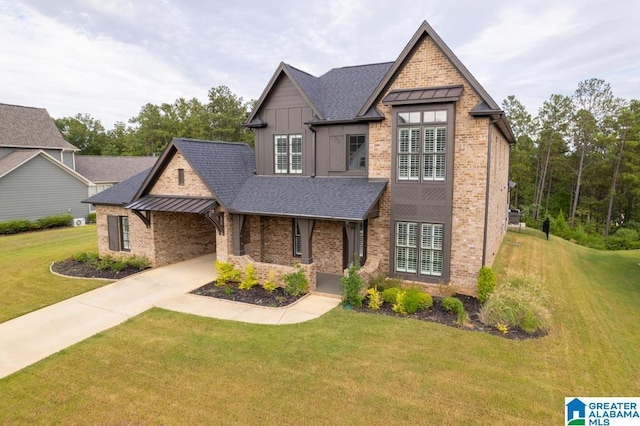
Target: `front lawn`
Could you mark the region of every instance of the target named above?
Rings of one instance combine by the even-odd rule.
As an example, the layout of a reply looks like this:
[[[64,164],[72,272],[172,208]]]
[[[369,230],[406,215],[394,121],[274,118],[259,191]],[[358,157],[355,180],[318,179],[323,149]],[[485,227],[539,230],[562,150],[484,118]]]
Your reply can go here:
[[[270,326],[224,321],[153,309],[6,378],[0,380],[0,424],[490,424],[561,424],[564,419],[564,396],[640,396],[640,311],[636,308],[640,302],[640,252],[598,252],[555,238],[548,241],[529,235],[508,234],[495,266],[500,276],[531,274],[543,279],[552,298],[554,324],[548,336],[522,342],[415,320],[336,309],[314,321],[294,325]]]
[[[50,274],[49,267],[51,262],[65,259],[78,252],[87,251],[97,251],[96,225],[40,231],[0,237],[0,322],[13,318],[106,284],[107,281],[69,279]]]

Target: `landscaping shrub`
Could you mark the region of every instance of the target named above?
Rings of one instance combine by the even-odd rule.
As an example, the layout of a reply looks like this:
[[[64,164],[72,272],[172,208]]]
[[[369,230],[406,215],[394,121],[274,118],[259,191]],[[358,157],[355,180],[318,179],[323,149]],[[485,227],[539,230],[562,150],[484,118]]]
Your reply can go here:
[[[369,288],[367,291],[368,299],[368,303],[367,305],[369,309],[375,310],[379,310],[379,309],[382,305],[383,301],[381,296],[381,292],[379,291],[375,288]]]
[[[16,219],[3,222],[0,222],[0,235],[5,234],[14,234],[29,231],[59,227],[69,226],[74,217],[68,214],[61,214],[59,215],[52,215],[43,217],[33,221],[26,219]]]
[[[355,263],[348,267],[348,274],[340,279],[343,289],[342,299],[344,304],[348,304],[357,307],[361,307],[363,299],[362,292],[364,285],[364,281],[358,273],[359,268]]]
[[[217,275],[216,285],[224,286],[227,282],[232,281],[240,281],[241,272],[234,267],[231,263],[216,260],[215,264]]]
[[[392,304],[396,303],[398,293],[399,294],[401,290],[401,289],[397,287],[391,287],[384,290],[383,290],[382,294],[382,298],[383,302],[390,304]]]
[[[133,256],[126,258],[126,261],[128,265],[136,268],[140,270],[148,269],[151,265],[150,261],[146,258],[142,256],[133,255]]]
[[[4,222],[0,222],[0,234],[14,234],[27,231],[33,230],[33,224],[31,221],[24,219],[14,219],[16,220],[11,220]]]
[[[73,220],[73,216],[69,214],[60,214],[54,215],[47,216],[40,218],[36,221],[37,229],[47,229],[51,228],[68,226]]]
[[[249,290],[259,283],[256,276],[255,269],[250,262],[245,269],[245,275],[243,279],[237,288],[244,290]]]
[[[493,270],[490,267],[484,266],[480,268],[477,280],[478,290],[478,300],[483,304],[486,302],[491,293],[493,293],[496,287],[497,283],[497,278]]]
[[[285,283],[285,290],[287,294],[294,296],[300,296],[307,293],[308,287],[308,280],[305,273],[300,264],[295,264],[295,271],[288,274],[283,275],[282,279]]]
[[[87,223],[92,223],[90,224],[96,223],[96,213],[94,212],[90,213],[89,213],[87,217]]]
[[[442,305],[445,310],[449,312],[457,313],[457,320],[458,324],[464,324],[467,319],[467,314],[465,310],[464,306],[461,300],[455,297],[447,297],[442,300]]]
[[[545,333],[551,328],[551,316],[546,304],[546,296],[542,288],[531,278],[513,278],[499,286],[482,307],[479,315],[482,322],[487,325],[501,324],[513,328],[518,328],[527,333],[533,333],[540,332]]]
[[[374,288],[381,292],[388,288],[397,287],[399,288],[401,285],[401,280],[394,278],[387,278],[384,274],[380,274],[376,276],[371,278],[368,283],[368,288]]]
[[[263,289],[270,293],[274,292],[278,286],[278,282],[276,278],[274,270],[270,270],[269,273],[268,278],[262,285]]]
[[[407,311],[405,305],[405,300],[406,292],[402,290],[397,293],[396,300],[392,307],[392,310],[397,313],[402,315],[407,314]]]
[[[149,260],[143,257],[137,256],[133,256],[129,258],[115,258],[109,255],[100,258],[97,252],[81,252],[73,255],[72,258],[77,261],[84,263],[91,267],[101,270],[110,270],[115,272],[119,272],[130,266],[140,270],[146,269],[151,266]]]

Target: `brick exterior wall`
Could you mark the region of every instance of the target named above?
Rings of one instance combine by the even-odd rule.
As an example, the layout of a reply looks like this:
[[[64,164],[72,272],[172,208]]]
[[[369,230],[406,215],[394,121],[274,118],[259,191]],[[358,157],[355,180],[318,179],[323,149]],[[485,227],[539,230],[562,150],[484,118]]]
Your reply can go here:
[[[504,236],[507,230],[508,210],[508,179],[509,159],[510,149],[508,143],[504,137],[494,125],[491,134],[492,139],[489,201],[488,212],[489,210],[488,223],[486,257],[485,261],[487,265],[492,265],[502,242]]]
[[[100,256],[105,256],[110,255],[119,258],[125,258],[134,255],[145,257],[150,261],[153,266],[157,266],[153,238],[153,233],[152,229],[147,229],[145,223],[129,210],[116,206],[96,205],[96,216],[98,243],[98,251]],[[128,217],[130,236],[130,251],[113,251],[109,249],[107,215],[124,216]]]
[[[167,166],[151,189],[149,193],[153,195],[166,195],[211,197],[212,195],[209,190],[179,151],[175,151],[173,157],[169,162]],[[178,185],[178,169],[184,169],[184,186]]]
[[[392,81],[388,90],[454,85],[463,84],[462,96],[455,104],[455,118],[453,186],[453,207],[450,266],[451,270],[450,283],[458,292],[475,295],[477,291],[476,276],[482,264],[487,166],[487,150],[489,122],[487,118],[475,119],[468,112],[481,101],[473,89],[430,38],[426,37],[414,51]],[[385,120],[369,125],[369,177],[395,179],[392,175],[392,108],[380,102],[376,106],[385,116]],[[497,203],[505,205],[500,188],[507,185],[508,162],[503,159],[508,157],[508,148],[504,138],[500,138],[494,150],[501,153],[496,159],[495,177],[492,181],[491,195],[495,193],[496,201],[490,204],[490,218],[488,254],[494,253],[502,240],[502,231],[496,222],[504,220],[504,211],[496,219]],[[381,200],[379,218],[369,221],[369,253],[381,255],[381,267],[388,271],[390,247],[390,198],[387,190]],[[487,264],[492,263],[494,255],[487,255]],[[430,285],[429,290],[437,290],[438,285]],[[499,135],[497,129],[494,134]]]
[[[283,275],[288,274],[295,271],[295,267],[292,266],[267,263],[257,261],[249,255],[239,256],[230,255],[228,261],[231,263],[244,274],[247,265],[252,264],[255,269],[257,279],[259,283],[263,283],[268,279],[270,274],[273,273],[278,281],[278,285],[282,287],[286,286],[282,279]],[[308,279],[308,291],[310,292],[316,290],[316,274],[317,270],[315,262],[311,264],[300,265]]]

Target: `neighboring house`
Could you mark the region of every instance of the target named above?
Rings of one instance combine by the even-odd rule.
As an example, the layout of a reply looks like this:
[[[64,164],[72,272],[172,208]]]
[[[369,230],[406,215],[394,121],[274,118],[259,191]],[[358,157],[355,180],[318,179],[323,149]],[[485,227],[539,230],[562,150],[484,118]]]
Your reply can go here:
[[[300,263],[315,288],[317,274],[340,276],[351,262],[360,262],[368,275],[378,273],[422,284],[437,292],[440,284],[449,284],[462,293],[475,294],[479,267],[492,264],[507,226],[509,146],[516,141],[502,110],[425,21],[394,62],[337,68],[317,78],[282,62],[278,67],[245,124],[255,131],[255,154],[244,144],[173,139],[147,176],[140,175],[87,200],[97,205],[100,253],[142,254],[156,266],[215,251],[218,258],[241,266],[252,262],[262,278],[271,270],[280,273],[291,270],[294,263]]]
[[[45,216],[59,214],[70,214],[75,218],[86,218],[92,206],[80,203],[86,197],[125,179],[142,170],[149,168],[155,161],[155,157],[110,157],[76,156],[78,148],[65,141],[46,109],[0,104],[0,221],[15,219],[27,219],[34,220]]]

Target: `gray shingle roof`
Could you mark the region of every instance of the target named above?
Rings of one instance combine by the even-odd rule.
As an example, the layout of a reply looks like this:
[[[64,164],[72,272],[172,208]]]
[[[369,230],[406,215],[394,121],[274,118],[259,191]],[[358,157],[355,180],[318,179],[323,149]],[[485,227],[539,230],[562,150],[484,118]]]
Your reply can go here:
[[[249,146],[243,143],[219,142],[174,138],[173,143],[181,151],[188,161],[204,182],[217,196],[221,204],[226,207],[230,206],[243,185],[248,178],[254,175],[255,169],[255,153]]]
[[[289,73],[295,80],[310,100],[322,114],[325,120],[350,120],[356,118],[359,111],[393,64],[392,62],[372,64],[339,68],[334,68],[318,78],[293,67],[285,64]]]
[[[61,149],[78,151],[78,148],[64,140],[53,120],[45,109],[4,104],[0,104],[0,146],[23,147],[49,149]]]
[[[149,168],[97,194],[82,201],[83,203],[87,203],[107,205],[113,205],[122,206],[130,203],[151,170],[151,168]]]
[[[153,166],[159,157],[146,157],[140,156],[136,157],[118,156],[101,156],[77,155],[75,158],[76,171],[94,183],[114,183],[121,182],[136,174]]]
[[[308,217],[347,220],[363,220],[367,214],[381,195],[387,183],[386,181],[372,181],[366,178],[361,178],[278,176],[253,176],[247,180],[232,205],[232,210],[241,213],[296,217]]]

